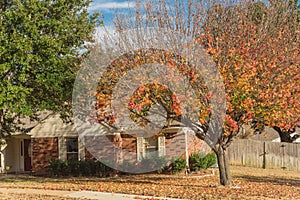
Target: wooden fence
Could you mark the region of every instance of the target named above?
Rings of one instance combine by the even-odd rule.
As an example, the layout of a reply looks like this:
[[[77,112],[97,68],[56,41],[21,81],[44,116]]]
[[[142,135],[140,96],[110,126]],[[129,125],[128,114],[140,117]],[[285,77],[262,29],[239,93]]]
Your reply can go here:
[[[230,164],[234,165],[238,165],[254,167],[263,168],[284,169],[296,171],[300,171],[300,144],[292,143],[285,143],[258,141],[246,139],[240,139],[234,141],[230,146],[228,150],[228,155]]]

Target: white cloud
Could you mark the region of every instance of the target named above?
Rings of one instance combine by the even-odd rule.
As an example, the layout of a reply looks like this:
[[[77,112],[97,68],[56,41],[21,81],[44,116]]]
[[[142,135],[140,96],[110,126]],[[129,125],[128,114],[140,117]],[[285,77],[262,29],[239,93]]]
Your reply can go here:
[[[135,6],[137,4],[134,2],[112,2],[102,3],[101,2],[92,4],[91,5],[89,9],[90,11],[94,11],[102,9],[120,8],[131,8]]]

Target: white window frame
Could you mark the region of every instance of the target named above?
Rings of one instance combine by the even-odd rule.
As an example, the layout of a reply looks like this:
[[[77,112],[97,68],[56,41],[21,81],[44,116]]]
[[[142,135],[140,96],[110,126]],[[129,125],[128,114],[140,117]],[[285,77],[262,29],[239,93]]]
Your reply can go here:
[[[137,160],[140,161],[144,158],[146,157],[146,143],[144,138],[142,137],[137,137]],[[157,146],[158,156],[161,157],[166,155],[165,146],[165,141],[166,143],[165,136],[159,136],[157,140]]]
[[[59,159],[65,161],[67,160],[67,138],[77,138],[78,140],[78,160],[84,160],[85,158],[85,148],[82,141],[79,137],[75,136],[60,136],[62,137],[58,137],[58,143],[59,155]]]
[[[71,160],[69,159],[68,159],[68,155],[77,155],[77,159],[75,160],[79,160],[79,142],[78,137],[67,137],[65,138],[66,152],[66,160]],[[77,141],[77,151],[74,151],[68,152],[68,148],[67,144],[68,140],[73,140]]]

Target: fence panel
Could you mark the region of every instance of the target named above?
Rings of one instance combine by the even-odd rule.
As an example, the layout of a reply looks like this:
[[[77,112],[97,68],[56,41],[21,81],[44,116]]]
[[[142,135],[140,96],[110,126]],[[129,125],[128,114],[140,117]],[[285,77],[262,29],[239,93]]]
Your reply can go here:
[[[238,165],[254,167],[265,168],[284,169],[296,171],[300,171],[300,144],[292,143],[280,143],[268,141],[266,142],[247,139],[239,139],[234,141],[231,145],[228,150],[228,155],[230,164],[234,165]]]

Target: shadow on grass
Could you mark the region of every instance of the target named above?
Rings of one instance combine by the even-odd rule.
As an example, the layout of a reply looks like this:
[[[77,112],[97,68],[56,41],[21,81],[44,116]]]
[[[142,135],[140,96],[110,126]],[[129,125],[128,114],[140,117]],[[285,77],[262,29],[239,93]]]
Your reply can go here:
[[[197,187],[207,188],[211,188],[212,186],[205,183],[207,181],[201,182],[203,181],[197,181],[197,184],[195,184],[195,181],[189,181],[188,176],[182,175],[179,176],[175,175],[168,175],[157,174],[153,175],[125,175],[118,177],[111,177],[104,180],[100,180],[100,181],[105,182],[111,182],[122,183],[138,185],[149,184],[156,185],[160,185],[186,187],[190,188],[192,187],[199,188]],[[212,176],[208,177],[204,177],[198,180],[204,180],[204,178],[208,179],[212,179],[213,177]],[[218,179],[216,179],[216,184],[218,183]]]
[[[300,178],[288,178],[276,177],[256,176],[242,175],[238,175],[240,176],[235,176],[235,178],[239,178],[244,180],[248,182],[266,183],[277,185],[297,186],[299,187],[300,185]]]

